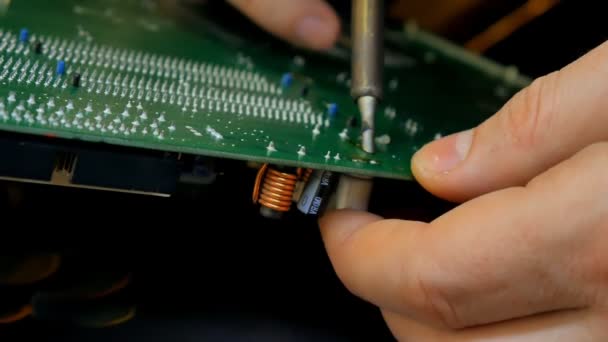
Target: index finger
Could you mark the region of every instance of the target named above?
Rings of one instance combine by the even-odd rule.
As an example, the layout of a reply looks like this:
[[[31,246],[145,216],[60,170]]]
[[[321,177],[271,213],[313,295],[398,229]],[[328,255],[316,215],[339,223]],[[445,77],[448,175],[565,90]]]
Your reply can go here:
[[[324,0],[229,0],[227,1],[267,31],[296,45],[316,50],[324,50],[332,47],[337,40],[340,30],[340,22],[334,11]]]
[[[608,105],[608,83],[605,78],[608,73],[608,42],[606,42],[560,70],[539,78],[514,96],[494,115],[477,127],[430,143],[419,151],[412,160],[412,170],[418,181],[431,192],[450,201],[462,202],[486,193],[512,186],[521,186],[548,168],[554,166],[573,155],[586,146],[608,139],[608,113],[605,109]]]

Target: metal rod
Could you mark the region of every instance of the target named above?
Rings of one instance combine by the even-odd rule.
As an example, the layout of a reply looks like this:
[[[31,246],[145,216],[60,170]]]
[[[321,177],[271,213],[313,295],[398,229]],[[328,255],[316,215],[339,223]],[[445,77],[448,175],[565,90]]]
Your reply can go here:
[[[374,152],[374,139],[375,115],[377,104],[383,97],[383,77],[382,73],[384,65],[384,38],[383,34],[384,22],[384,0],[353,0],[352,27],[352,78],[351,95],[358,104],[361,112],[362,120],[362,129],[363,149],[370,154]]]

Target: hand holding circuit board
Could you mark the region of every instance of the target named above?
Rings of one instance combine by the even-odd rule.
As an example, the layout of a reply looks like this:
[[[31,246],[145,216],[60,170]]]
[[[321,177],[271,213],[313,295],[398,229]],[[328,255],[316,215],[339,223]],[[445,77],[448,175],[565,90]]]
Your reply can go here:
[[[430,191],[449,200],[467,203],[429,224],[414,222],[387,220],[362,212],[339,212],[326,215],[320,222],[328,252],[339,276],[351,291],[381,308],[392,332],[400,339],[419,340],[464,341],[497,338],[510,341],[542,340],[556,338],[563,340],[607,340],[608,286],[608,205],[606,201],[608,146],[604,141],[608,138],[607,100],[608,44],[604,44],[561,71],[540,79],[514,97],[494,116],[478,127],[429,144],[413,157],[412,168],[417,180]],[[271,1],[232,2],[270,30],[286,38],[303,40],[289,31],[295,24],[281,20],[304,18],[307,14],[322,13],[328,19],[325,28],[315,31],[326,35],[311,35],[312,47],[328,46],[335,36],[337,24],[327,6],[320,1]],[[283,7],[287,17],[264,20],[263,4]]]
[[[581,334],[606,341],[606,231],[605,170],[607,134],[605,109],[607,45],[599,48],[564,70],[542,79],[514,97],[503,109],[498,108],[524,83],[516,72],[471,56],[410,24],[386,38],[392,43],[385,104],[377,121],[379,151],[371,156],[362,152],[356,133],[362,126],[352,119],[356,111],[349,96],[348,51],[334,48],[329,56],[315,58],[299,50],[278,49],[266,39],[243,39],[214,25],[200,25],[199,32],[175,24],[146,2],[112,1],[120,10],[108,10],[107,2],[96,0],[12,1],[0,20],[0,130],[47,136],[48,140],[71,139],[188,154],[238,159],[293,167],[299,171],[285,174],[272,167],[266,172],[267,186],[256,187],[276,209],[287,210],[292,206],[293,185],[306,180],[310,169],[410,180],[412,175],[431,192],[443,198],[467,203],[429,224],[388,220],[362,212],[329,213],[320,221],[325,244],[338,275],[353,293],[381,307],[396,337],[417,340],[467,340],[479,338],[546,339],[554,332],[564,340],[581,340]],[[233,0],[234,4],[273,33],[314,50],[329,49],[335,42],[340,26],[331,8],[319,0]],[[478,119],[499,112],[480,126]]]

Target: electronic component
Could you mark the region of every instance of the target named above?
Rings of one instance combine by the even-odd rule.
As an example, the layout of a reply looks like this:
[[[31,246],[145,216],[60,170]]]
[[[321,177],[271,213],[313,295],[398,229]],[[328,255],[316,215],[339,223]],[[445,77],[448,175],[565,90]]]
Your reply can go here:
[[[59,75],[64,75],[66,71],[66,65],[65,61],[61,60],[60,59],[57,63],[56,70],[56,74]]]
[[[289,211],[304,191],[308,170],[404,180],[413,180],[409,165],[412,155],[421,147],[434,139],[478,124],[503,106],[510,96],[530,82],[510,69],[473,55],[412,26],[385,34],[385,58],[373,55],[390,79],[377,81],[387,89],[378,103],[373,125],[376,146],[374,154],[368,154],[360,131],[370,130],[370,122],[358,121],[358,109],[348,88],[360,88],[362,77],[351,71],[351,46],[342,41],[331,51],[319,54],[300,50],[267,36],[257,38],[218,22],[203,11],[194,23],[183,19],[189,8],[165,10],[162,6],[145,6],[140,2],[69,0],[58,2],[32,0],[27,2],[13,2],[0,21],[0,130],[25,137],[55,137],[48,144],[85,144],[97,152],[90,154],[73,147],[66,151],[68,168],[39,168],[44,175],[35,174],[18,158],[0,164],[0,178],[13,180],[18,179],[54,184],[168,195],[173,187],[161,180],[178,178],[177,163],[162,161],[153,168],[152,177],[144,182],[133,176],[134,189],[128,186],[131,173],[94,173],[92,167],[82,172],[84,166],[94,164],[90,158],[109,158],[113,153],[101,153],[97,148],[125,148],[131,151],[164,153],[168,156],[221,158],[268,165],[256,185],[259,191],[255,201],[269,217]],[[54,161],[56,157],[46,155],[36,163]],[[23,44],[23,27],[32,44]],[[18,152],[22,145],[8,144]],[[47,18],[53,18],[55,24],[49,27]]]
[[[41,54],[42,52],[42,46],[43,48],[42,42],[38,41],[37,40],[34,44],[34,53],[37,54]]]
[[[358,121],[356,116],[352,116],[350,117],[349,117],[346,123],[346,126],[349,128],[354,128],[358,126]]]
[[[298,210],[307,215],[320,216],[324,212],[328,205],[330,198],[334,193],[336,182],[339,176],[337,173],[330,171],[326,171],[316,170],[306,183],[306,186],[298,201]]]
[[[328,106],[328,114],[330,119],[334,119],[338,113],[338,104],[334,103],[330,103]]]
[[[188,172],[184,165],[185,156],[180,159],[179,155],[153,151],[140,151],[131,148],[117,147],[109,147],[86,142],[64,141],[50,137],[23,136],[12,134],[1,134],[0,139],[0,153],[3,157],[0,167],[0,180],[28,182],[29,183],[104,191],[120,192],[159,197],[169,197],[176,191],[177,183],[181,172]]]
[[[252,197],[254,204],[261,204],[260,213],[264,216],[270,218],[280,218],[282,214],[291,210],[294,201],[296,201],[297,187],[308,182],[312,171],[309,169],[305,170],[300,168],[296,169],[288,167],[278,167],[264,164],[259,170],[256,178]]]
[[[80,85],[81,79],[81,75],[79,73],[75,73],[72,77],[72,85],[73,87],[78,88]]]
[[[350,58],[336,59],[331,52],[321,56],[293,50],[272,39],[237,41],[231,38],[230,27],[214,26],[213,18],[202,15],[195,34],[172,13],[130,2],[119,5],[106,17],[108,2],[91,0],[52,2],[33,0],[27,3],[13,2],[0,23],[0,130],[45,135],[140,148],[225,158],[397,179],[412,180],[409,161],[418,148],[433,140],[436,134],[446,135],[480,122],[502,106],[506,99],[495,95],[494,88],[500,86],[512,94],[522,86],[522,77],[506,78],[507,69],[473,57],[420,31],[390,32],[387,36],[386,74],[394,78],[386,81],[399,86],[385,95],[379,113],[389,106],[395,109],[395,116],[377,115],[375,122],[376,136],[389,135],[392,141],[372,156],[364,152],[359,132],[351,128],[344,134],[348,118],[357,113],[357,107],[349,95]],[[44,44],[46,54],[27,53],[36,47],[18,44],[20,29],[27,26],[32,41]],[[73,68],[81,74],[80,86],[75,88],[71,77],[54,77],[64,75]],[[408,120],[416,124],[416,131],[402,129]],[[55,26],[45,25],[42,16],[54,18]],[[424,57],[430,50],[436,57],[430,65]],[[140,13],[145,13],[147,25],[141,24]],[[307,97],[300,93],[307,86]]]
[[[29,30],[25,29],[21,29],[19,37],[19,41],[23,43],[27,43],[29,40]]]
[[[293,81],[293,75],[290,73],[286,73],[282,76],[281,81],[281,86],[284,87],[288,87],[292,85]]]

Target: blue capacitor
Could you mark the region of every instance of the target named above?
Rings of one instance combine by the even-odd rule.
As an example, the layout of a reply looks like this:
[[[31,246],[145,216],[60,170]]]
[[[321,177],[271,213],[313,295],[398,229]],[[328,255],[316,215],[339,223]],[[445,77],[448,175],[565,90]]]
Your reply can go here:
[[[330,103],[328,106],[328,113],[330,118],[334,118],[337,115],[338,111],[338,105],[335,103]]]
[[[56,73],[59,75],[64,75],[66,71],[66,65],[65,61],[61,61],[63,60],[59,61],[58,61],[56,69]]]
[[[293,75],[290,73],[286,73],[282,76],[281,83],[282,87],[290,87],[293,82]]]
[[[29,30],[25,28],[23,28],[20,32],[19,38],[20,42],[27,43],[29,40]]]

